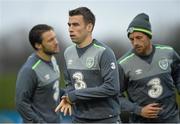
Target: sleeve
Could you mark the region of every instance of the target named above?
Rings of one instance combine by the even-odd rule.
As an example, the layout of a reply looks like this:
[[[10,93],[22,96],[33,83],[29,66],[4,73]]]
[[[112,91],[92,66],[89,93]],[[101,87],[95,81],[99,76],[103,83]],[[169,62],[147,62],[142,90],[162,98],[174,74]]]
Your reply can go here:
[[[64,89],[60,88],[60,94],[59,92],[60,95],[60,99],[65,93]]]
[[[172,70],[172,75],[174,82],[175,85],[177,89],[179,94],[180,94],[180,56],[174,51],[173,57]]]
[[[119,75],[120,89],[121,87],[120,92],[119,98],[120,102],[120,110],[126,112],[134,113],[138,115],[140,115],[142,107],[141,107],[135,103],[133,103],[125,97],[125,92],[127,91],[128,85],[128,78],[127,78],[123,69],[119,63],[118,66],[119,71]]]
[[[70,76],[67,69],[66,63],[65,62],[64,69],[64,79],[66,88],[64,90],[65,93],[70,92],[70,91],[74,90],[74,86],[72,85]]]
[[[105,98],[113,96],[119,94],[119,78],[115,55],[114,55],[113,51],[106,49],[103,53],[101,57],[99,62],[101,74],[102,77],[104,82],[100,84],[102,84],[102,85],[95,87],[87,88],[78,90],[74,90],[68,93],[68,96],[71,102],[77,102],[79,100],[88,100],[100,98]]]
[[[29,123],[36,123],[45,122],[42,118],[37,115],[32,108],[32,101],[33,93],[35,92],[36,86],[36,79],[37,81],[35,74],[33,70],[29,68],[23,68],[19,73],[17,78],[16,85],[16,97],[15,95],[16,103],[16,108],[18,112],[19,112],[22,117],[24,122]]]

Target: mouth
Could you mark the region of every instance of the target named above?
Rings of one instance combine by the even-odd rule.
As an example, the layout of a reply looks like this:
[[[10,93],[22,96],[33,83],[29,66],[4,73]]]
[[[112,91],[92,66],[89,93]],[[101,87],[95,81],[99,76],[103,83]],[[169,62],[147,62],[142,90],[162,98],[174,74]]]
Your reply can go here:
[[[58,45],[54,47],[55,52],[56,51],[59,51],[60,49]]]
[[[134,49],[141,49],[141,47],[137,47]]]
[[[135,47],[136,52],[137,51],[141,51],[142,49],[142,47],[138,46],[140,47]]]
[[[75,35],[70,35],[71,38],[75,38]]]
[[[135,46],[135,49],[139,49],[143,47],[140,46]]]

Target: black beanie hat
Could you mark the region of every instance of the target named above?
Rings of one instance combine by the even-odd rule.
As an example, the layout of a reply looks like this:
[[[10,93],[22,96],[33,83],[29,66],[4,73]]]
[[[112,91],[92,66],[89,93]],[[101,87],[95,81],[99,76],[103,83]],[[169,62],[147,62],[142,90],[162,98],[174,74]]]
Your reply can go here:
[[[129,34],[135,32],[141,32],[145,34],[151,39],[152,37],[151,25],[149,20],[149,16],[148,15],[144,13],[141,13],[137,15],[132,21],[129,25],[127,30],[128,34],[128,38],[129,36]]]

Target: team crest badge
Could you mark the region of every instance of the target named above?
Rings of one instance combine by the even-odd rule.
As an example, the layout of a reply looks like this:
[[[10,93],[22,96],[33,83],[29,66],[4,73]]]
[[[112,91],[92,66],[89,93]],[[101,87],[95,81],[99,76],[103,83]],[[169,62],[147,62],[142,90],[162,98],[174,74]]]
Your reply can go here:
[[[88,68],[92,68],[94,64],[94,58],[90,57],[89,56],[86,60],[86,65]]]
[[[168,66],[169,66],[168,59],[164,58],[160,60],[159,61],[159,67],[163,70],[167,70]]]

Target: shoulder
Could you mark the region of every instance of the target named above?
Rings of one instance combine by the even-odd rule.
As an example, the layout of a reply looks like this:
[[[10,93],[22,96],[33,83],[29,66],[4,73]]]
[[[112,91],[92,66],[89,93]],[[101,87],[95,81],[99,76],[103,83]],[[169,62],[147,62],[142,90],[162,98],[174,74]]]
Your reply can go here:
[[[94,48],[99,49],[101,51],[105,54],[114,54],[113,50],[108,46],[102,42],[100,42],[96,40],[94,40],[94,45],[93,43]]]
[[[18,79],[28,79],[32,78],[32,77],[35,73],[33,69],[32,68],[31,64],[25,63],[22,67],[18,73]]]
[[[155,44],[154,47],[155,45],[156,53],[157,53],[161,55],[162,54],[168,56],[174,56],[175,53],[176,55],[175,49],[174,51],[173,47],[166,45]]]
[[[24,85],[29,86],[34,83],[31,82],[35,82],[37,76],[33,68],[33,66],[35,67],[34,65],[36,64],[37,67],[38,65],[35,63],[36,59],[32,56],[30,56],[27,60],[26,62],[22,67],[18,73],[18,74],[16,82],[18,86],[26,86]]]
[[[131,49],[130,51],[129,51],[120,58],[118,60],[118,64],[122,64],[126,63],[132,59],[135,55],[132,51]]]
[[[42,60],[38,58],[35,54],[31,54],[33,55],[30,55],[24,64],[21,69],[21,71],[29,71],[27,72],[35,70],[42,62]]]
[[[170,46],[166,45],[154,44],[154,45],[156,49],[165,50],[173,51],[174,49]]]
[[[73,51],[73,49],[74,51],[76,46],[74,44],[72,45],[71,45],[65,49],[64,54],[64,55],[68,54],[68,53]]]

